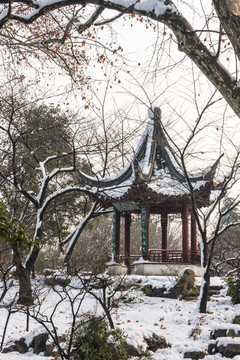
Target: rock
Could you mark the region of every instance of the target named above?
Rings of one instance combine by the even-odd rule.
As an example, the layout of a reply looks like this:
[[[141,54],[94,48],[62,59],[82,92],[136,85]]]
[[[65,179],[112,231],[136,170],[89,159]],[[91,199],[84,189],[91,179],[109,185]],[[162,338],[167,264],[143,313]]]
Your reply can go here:
[[[222,325],[213,329],[210,334],[210,339],[216,339],[222,337],[240,337],[240,326],[236,324],[235,325],[225,323],[227,324],[222,324]]]
[[[216,353],[217,349],[217,341],[211,340],[210,342],[209,340],[208,347],[208,354],[213,355]]]
[[[46,343],[49,337],[48,333],[43,333],[36,335],[33,339],[33,340],[30,345],[34,350],[34,353],[37,354],[44,352],[45,354],[46,350]]]
[[[220,294],[220,292],[223,288],[223,286],[221,285],[217,286],[219,285],[210,285],[209,292],[209,297],[212,296],[216,296]]]
[[[210,338],[211,340],[208,345],[208,354],[213,355],[219,352],[223,356],[228,358],[232,358],[236,356],[236,355],[240,355],[240,326],[237,324],[227,324],[227,323],[213,329],[210,334]]]
[[[239,344],[235,343],[229,343],[227,344],[217,345],[218,352],[220,353],[227,358],[232,358],[238,355],[240,355],[240,342]]]
[[[145,337],[144,339],[148,346],[148,350],[155,352],[156,351],[159,349],[163,349],[168,347],[170,346],[167,342],[165,337],[160,335],[154,334],[149,338],[147,338]]]
[[[199,288],[194,285],[195,283],[195,275],[193,270],[189,269],[185,269],[184,273],[178,278],[175,285],[167,291],[168,290],[164,287],[160,288],[154,288],[150,285],[146,285],[146,286],[142,288],[142,290],[145,294],[145,295],[153,297],[161,297],[177,299],[179,298],[181,299],[190,300],[198,298],[199,294]]]
[[[48,286],[54,286],[59,285],[63,287],[65,287],[69,284],[71,280],[68,278],[66,274],[62,274],[58,271],[49,269],[44,269],[43,273],[44,273],[45,278],[44,280],[44,284]]]
[[[155,334],[151,334],[153,335],[150,337],[144,337],[143,345],[141,346],[135,346],[132,344],[126,343],[125,346],[127,354],[132,357],[138,357],[144,355],[149,355],[149,351],[155,352],[159,349],[163,349],[171,346],[168,342],[167,344],[166,338],[163,336]]]
[[[183,283],[187,289],[193,288],[195,283],[195,274],[193,270],[186,268],[182,276],[180,276],[178,283]]]
[[[196,360],[203,359],[205,357],[206,353],[200,350],[191,350],[189,351],[184,352],[184,354],[183,358],[187,358],[189,359]]]
[[[223,285],[210,285],[210,290],[215,291],[219,291],[219,292],[223,289]]]
[[[55,272],[56,274],[56,270],[47,268],[46,267],[43,271],[43,275],[46,277],[50,275],[54,275]]]
[[[44,356],[50,356],[54,357],[52,356],[57,356],[57,352],[55,350],[54,352],[55,346],[52,344],[46,344],[46,348],[44,354]]]
[[[6,344],[6,345],[2,351],[3,353],[7,353],[15,351],[20,353],[23,354],[27,352],[28,352],[28,347],[25,341],[25,338],[23,337],[18,340],[15,340],[15,341],[8,344]]]
[[[213,354],[219,353],[223,356],[227,358],[232,358],[238,355],[240,355],[240,339],[238,338],[230,338],[222,337],[224,338],[219,338],[215,340],[210,341],[208,345],[208,353],[211,355],[215,355]]]
[[[177,280],[175,285],[170,289],[169,289],[168,293],[171,294],[171,298],[176,298],[188,300],[186,299],[192,299],[190,300],[197,298],[199,295],[199,289],[194,285],[195,283],[195,275],[193,270],[189,269],[185,269],[182,275],[179,276]]]
[[[129,356],[133,357],[137,357],[142,355],[143,353],[142,347],[140,346],[135,347],[134,345],[127,343],[126,342],[125,347],[126,351]]]
[[[240,325],[240,315],[236,315],[233,319],[232,322],[233,324],[237,324]]]
[[[186,269],[183,274],[184,275],[179,276],[175,285],[170,290],[170,291],[174,296],[174,298],[179,298],[183,299],[186,295],[194,289],[195,277],[194,271],[190,269]]]
[[[161,288],[154,288],[150,285],[147,285],[143,287],[142,290],[146,296],[153,297],[170,297],[170,294],[166,292],[166,288],[165,287]]]
[[[45,353],[47,349],[46,343],[48,339],[49,335],[46,333],[40,333],[33,337],[33,339],[30,344],[25,341],[27,340],[23,337],[18,340],[13,341],[15,342],[10,342],[8,345],[7,343],[4,349],[3,348],[3,353],[6,353],[15,351],[21,353],[21,354],[26,353],[32,348],[34,353],[37,354],[44,352]]]

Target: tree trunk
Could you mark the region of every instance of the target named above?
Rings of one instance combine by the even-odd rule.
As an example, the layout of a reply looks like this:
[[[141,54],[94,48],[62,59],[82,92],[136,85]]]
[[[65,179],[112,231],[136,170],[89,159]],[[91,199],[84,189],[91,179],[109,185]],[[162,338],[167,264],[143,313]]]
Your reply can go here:
[[[97,206],[97,202],[95,202],[88,213],[87,214],[84,218],[78,225],[75,230],[72,237],[65,254],[63,259],[63,263],[66,268],[68,273],[71,273],[70,264],[71,257],[75,247],[77,241],[80,236],[90,220],[93,218],[94,213]]]
[[[199,303],[199,312],[202,313],[206,313],[207,309],[207,305],[209,292],[210,282],[210,266],[209,253],[208,244],[206,238],[206,233],[202,234],[202,248],[201,252],[202,260],[201,258],[202,267],[203,271],[204,271],[202,279],[202,280]]]
[[[18,278],[19,282],[19,297],[17,302],[20,304],[28,306],[33,304],[33,300],[31,284],[31,272],[28,270],[21,264],[21,265],[17,267]]]
[[[239,24],[240,8],[240,4],[239,0],[213,0],[213,2],[215,9],[220,21],[221,25],[224,29],[232,44],[234,48],[236,56],[239,60],[240,62],[240,28]]]
[[[13,262],[16,266],[16,275],[19,281],[19,297],[17,303],[28,306],[33,304],[33,300],[31,284],[31,271],[25,267],[23,265],[21,261],[21,255],[19,250],[15,246],[13,249]]]
[[[207,309],[208,296],[209,292],[210,282],[210,276],[208,267],[207,267],[205,272],[203,276],[203,282],[201,286],[201,295],[199,307],[199,312],[202,313],[206,313]]]

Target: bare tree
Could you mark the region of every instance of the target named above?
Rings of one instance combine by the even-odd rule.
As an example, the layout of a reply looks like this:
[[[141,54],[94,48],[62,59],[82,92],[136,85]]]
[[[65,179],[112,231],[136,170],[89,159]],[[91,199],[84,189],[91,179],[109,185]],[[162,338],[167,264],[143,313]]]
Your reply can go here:
[[[41,243],[43,231],[43,219],[52,202],[64,195],[71,192],[84,192],[83,188],[77,184],[68,185],[65,181],[69,175],[74,173],[76,168],[76,159],[74,146],[68,143],[66,154],[63,148],[59,154],[56,150],[44,159],[45,153],[43,153],[43,159],[37,155],[37,149],[34,149],[34,141],[31,143],[26,135],[34,131],[21,127],[21,118],[28,105],[24,102],[18,102],[13,96],[1,98],[2,110],[1,114],[3,120],[0,129],[2,136],[2,158],[5,163],[1,170],[1,179],[2,185],[15,195],[16,199],[22,204],[18,216],[21,221],[30,216],[33,222],[34,231],[32,235],[33,239],[33,246],[29,252],[20,248],[17,244],[11,243],[13,251],[13,262],[16,267],[19,280],[20,290],[19,302],[23,304],[29,304],[33,302],[30,280],[30,273],[34,270],[34,265],[41,247]],[[17,216],[16,207],[16,202],[6,202],[13,216]],[[24,159],[23,150],[26,155]]]
[[[116,163],[116,158],[113,154],[114,149],[118,149],[119,144],[124,142],[123,134],[120,140],[116,137],[117,129],[111,134],[109,123],[105,118],[104,107],[103,103],[100,117],[104,129],[101,136],[96,136],[96,127],[91,130],[94,135],[94,142],[87,143],[86,149],[80,142],[76,142],[76,136],[81,137],[78,132],[78,128],[74,127],[73,135],[66,132],[62,124],[60,111],[54,112],[44,111],[49,108],[44,105],[36,106],[36,100],[29,102],[14,95],[17,87],[16,81],[10,83],[10,92],[8,97],[5,93],[1,98],[2,108],[1,112],[2,122],[0,129],[2,134],[1,155],[3,166],[0,173],[1,177],[1,191],[5,202],[14,217],[18,217],[28,229],[29,236],[33,238],[33,245],[30,252],[19,249],[13,246],[13,262],[17,267],[20,284],[20,303],[32,302],[30,276],[41,248],[50,237],[56,238],[56,233],[50,232],[54,222],[58,235],[58,243],[63,256],[63,262],[68,267],[73,252],[79,238],[91,219],[95,218],[107,212],[101,204],[93,203],[88,198],[90,190],[80,184],[80,179],[78,175],[79,170],[89,172],[91,168],[91,162],[84,162],[79,156],[88,154],[89,146],[95,155],[94,148],[98,148],[98,153],[103,154],[100,166],[103,176],[108,172],[107,165],[110,159]],[[70,208],[70,201],[76,201],[69,198],[72,193],[78,200],[75,207],[75,214]],[[69,213],[68,222],[59,223]],[[130,140],[130,133],[125,136]],[[81,213],[76,215],[77,208]],[[30,124],[26,125],[26,117]],[[67,226],[67,231],[62,229]],[[70,223],[72,217],[74,221]]]
[[[240,260],[239,235],[239,226],[235,226],[228,229],[220,236],[216,244],[214,251],[212,260],[211,269],[214,274],[218,276],[226,276],[227,274],[240,268]]]
[[[202,124],[205,112],[220,100],[214,100],[214,93],[204,107],[199,111],[198,116],[193,127],[189,127],[188,136],[181,147],[165,130],[166,135],[176,150],[177,155],[187,181],[189,194],[191,199],[192,210],[195,217],[200,235],[201,263],[203,273],[199,303],[199,312],[204,313],[207,309],[207,302],[210,284],[210,270],[215,248],[221,236],[229,229],[240,224],[240,221],[235,221],[225,222],[231,212],[239,206],[240,202],[240,197],[236,187],[240,179],[239,174],[239,148],[235,147],[235,154],[228,159],[228,167],[225,163],[220,164],[223,153],[216,162],[224,175],[213,183],[211,196],[212,197],[208,208],[202,208],[199,204],[199,200],[195,194],[194,184],[191,181],[191,161],[189,161],[189,153],[196,163],[198,162],[197,153],[193,153],[191,145],[199,139],[200,134],[205,128],[205,124]],[[223,207],[224,202],[233,192],[234,196],[229,206]]]
[[[52,46],[56,54],[61,48],[63,60],[64,54],[71,54],[73,63],[77,59],[73,52],[78,36],[84,35],[85,39],[80,39],[81,44],[86,44],[86,38],[94,40],[99,38],[98,29],[112,23],[117,19],[130,13],[130,17],[142,22],[142,19],[152,20],[154,24],[162,23],[161,33],[163,45],[167,27],[173,33],[172,40],[177,43],[178,49],[189,57],[222,95],[230,106],[238,116],[240,115],[238,70],[240,53],[240,43],[239,23],[240,11],[238,1],[214,0],[211,8],[206,10],[202,2],[198,6],[188,1],[175,1],[171,0],[155,2],[146,1],[142,3],[135,1],[125,4],[121,1],[112,1],[100,0],[97,5],[93,0],[77,2],[73,0],[64,3],[56,1],[47,2],[42,5],[42,1],[14,2],[10,4],[7,0],[3,0],[0,25],[2,29],[1,38],[3,43],[17,47],[18,44],[21,49],[33,46],[37,51],[40,47],[45,52]],[[109,9],[114,11],[111,18],[104,15]],[[105,55],[97,61],[104,62]],[[118,49],[116,45],[111,51],[114,52]],[[202,20],[194,22],[195,17]],[[67,61],[65,56],[65,65],[69,66]]]
[[[47,333],[50,341],[56,348],[61,359],[71,359],[77,348],[74,342],[75,335],[84,324],[87,323],[92,316],[99,316],[100,321],[106,318],[111,329],[114,329],[114,324],[112,316],[113,311],[117,311],[118,305],[122,298],[123,294],[122,288],[124,287],[124,277],[114,278],[114,280],[108,276],[97,276],[96,274],[84,275],[77,273],[70,283],[64,287],[59,285],[57,281],[53,285],[48,288],[44,287],[34,289],[36,301],[34,305],[27,308],[18,308],[18,310],[25,313],[39,323]],[[93,314],[89,317],[85,316],[88,314],[82,312],[83,301],[87,301],[89,295],[95,299],[97,304],[101,307],[103,313]],[[63,334],[59,332],[58,325],[58,317],[63,305],[69,307],[70,311],[68,318],[67,329],[67,333]],[[56,302],[47,308],[45,301],[50,294],[55,294]],[[66,274],[59,273],[51,276],[57,280],[58,276],[63,276],[66,281]],[[16,310],[16,305],[14,309],[11,309],[12,313]],[[67,338],[64,342],[64,334]],[[89,334],[91,337],[91,328]]]
[[[230,272],[239,269],[240,264],[240,260],[239,235],[240,227],[238,226],[228,228],[221,236],[220,236],[216,245],[214,251],[212,262],[212,270],[216,275],[221,276],[225,276]],[[236,198],[226,197],[223,202],[223,205],[220,212],[225,212],[229,209],[231,209],[222,220],[223,220],[220,226],[220,230],[226,227],[231,224],[238,223],[239,221],[239,207],[233,207]]]

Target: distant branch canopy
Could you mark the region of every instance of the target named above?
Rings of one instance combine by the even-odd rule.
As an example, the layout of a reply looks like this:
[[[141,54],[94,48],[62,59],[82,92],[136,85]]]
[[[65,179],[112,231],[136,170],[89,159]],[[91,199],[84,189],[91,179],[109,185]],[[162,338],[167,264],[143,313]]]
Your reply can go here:
[[[178,9],[173,0],[148,0],[141,2],[137,0],[97,0],[51,0],[47,1],[37,0],[26,0],[18,1],[0,0],[0,5],[2,9],[0,13],[0,29],[6,30],[3,36],[11,38],[11,33],[14,34],[14,26],[11,21],[19,22],[26,26],[34,26],[34,22],[52,13],[57,10],[65,8],[70,9],[73,5],[77,8],[74,17],[68,16],[69,26],[67,27],[61,23],[61,15],[58,21],[59,31],[52,31],[49,27],[48,37],[49,39],[58,37],[61,31],[78,31],[82,33],[93,25],[97,25],[106,22],[113,21],[123,14],[132,14],[147,17],[155,21],[162,23],[168,27],[174,34],[180,50],[186,54],[197,66],[222,95],[236,114],[240,117],[240,83],[237,78],[238,74],[236,69],[234,77],[220,61],[219,56],[214,55],[208,48],[198,32],[197,33],[188,20]],[[239,67],[240,55],[240,4],[239,0],[213,0],[213,5],[224,33],[229,39],[234,52],[233,57]],[[78,16],[79,9],[86,7],[88,4],[95,5],[94,9],[88,19],[83,21],[81,15]],[[110,9],[118,12],[118,15],[106,20],[102,15],[105,9]],[[46,32],[41,34],[41,29],[38,22],[38,29],[40,27],[39,44],[48,43],[48,44],[55,43],[48,40],[46,42]],[[62,38],[66,42],[70,37],[70,33]],[[25,34],[25,39],[28,39],[28,30]],[[75,26],[70,26],[71,21]],[[54,13],[55,18],[58,16]],[[99,21],[100,14],[102,16]]]

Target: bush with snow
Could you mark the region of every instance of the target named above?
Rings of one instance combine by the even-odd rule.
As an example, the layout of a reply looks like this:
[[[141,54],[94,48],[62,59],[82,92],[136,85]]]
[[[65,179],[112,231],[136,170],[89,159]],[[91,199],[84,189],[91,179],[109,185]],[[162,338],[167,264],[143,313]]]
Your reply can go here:
[[[228,289],[227,294],[228,295],[231,297],[233,304],[239,304],[240,302],[240,271],[238,270],[236,270],[228,275],[227,280]]]
[[[126,344],[126,340],[121,330],[119,329],[110,329],[107,322],[100,317],[95,316],[90,314],[86,314],[82,319],[80,323],[77,325],[76,330],[73,336],[73,360],[123,360],[128,359],[125,344]]]

